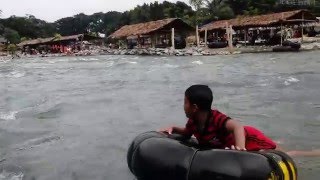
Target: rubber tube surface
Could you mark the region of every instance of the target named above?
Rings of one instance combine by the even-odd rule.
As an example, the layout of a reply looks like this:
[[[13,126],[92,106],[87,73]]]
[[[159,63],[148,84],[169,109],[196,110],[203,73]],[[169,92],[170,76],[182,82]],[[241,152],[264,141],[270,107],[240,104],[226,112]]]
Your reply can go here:
[[[196,148],[195,144],[191,143],[180,136],[173,135],[169,136],[162,133],[154,132],[148,132],[140,135],[135,138],[129,148],[127,156],[127,160],[129,168],[134,175],[140,180],[249,180],[265,180],[269,179],[274,180],[296,180],[297,176],[296,166],[290,157],[283,153],[276,151],[254,152],[247,152],[217,149],[203,150]]]

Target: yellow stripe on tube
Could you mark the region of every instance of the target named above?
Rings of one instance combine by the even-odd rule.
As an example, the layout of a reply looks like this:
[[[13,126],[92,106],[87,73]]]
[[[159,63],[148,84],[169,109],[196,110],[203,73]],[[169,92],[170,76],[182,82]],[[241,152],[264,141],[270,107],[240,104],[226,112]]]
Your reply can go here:
[[[278,180],[278,178],[274,172],[272,171],[270,174],[269,178],[267,179],[270,180]]]
[[[284,178],[283,180],[290,180],[290,176],[289,171],[286,165],[283,161],[279,161],[278,163],[280,168],[281,168],[282,172],[283,172]]]
[[[288,162],[289,165],[293,175],[293,179],[291,180],[297,180],[297,174],[293,165],[291,162]]]

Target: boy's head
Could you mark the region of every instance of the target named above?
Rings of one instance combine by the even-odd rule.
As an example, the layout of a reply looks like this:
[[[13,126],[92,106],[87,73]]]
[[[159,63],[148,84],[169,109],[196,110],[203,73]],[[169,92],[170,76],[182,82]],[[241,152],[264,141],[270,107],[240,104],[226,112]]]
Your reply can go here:
[[[208,86],[204,85],[193,85],[186,90],[185,94],[184,105],[184,109],[187,117],[190,118],[194,118],[195,114],[201,111],[211,111],[211,107],[213,99],[212,91],[211,90]]]

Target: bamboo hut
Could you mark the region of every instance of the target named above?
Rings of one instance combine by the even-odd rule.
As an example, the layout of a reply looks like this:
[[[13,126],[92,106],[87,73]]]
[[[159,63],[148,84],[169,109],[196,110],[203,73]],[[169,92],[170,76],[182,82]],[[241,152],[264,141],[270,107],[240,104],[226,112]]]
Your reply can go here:
[[[255,36],[258,31],[268,31],[264,38],[272,38],[268,36],[275,30],[283,32],[282,27],[290,27],[297,26],[302,27],[300,33],[303,34],[303,24],[317,21],[317,18],[310,12],[306,10],[294,10],[296,11],[291,11],[276,13],[262,15],[252,16],[240,16],[234,19],[226,20],[215,21],[205,25],[200,28],[200,33],[203,37],[206,31],[210,37],[218,38],[217,37],[225,34],[226,30],[226,24],[232,25],[233,29],[238,32],[237,34],[239,38],[247,42],[248,38],[248,35]],[[248,34],[248,30],[252,30],[252,34]]]
[[[130,25],[125,25],[115,32],[108,37],[109,39],[124,40],[129,48],[133,48],[133,46],[144,47],[157,47],[164,48],[174,46],[183,46],[183,44],[179,44],[178,42],[174,43],[177,37],[180,37],[181,42],[184,42],[185,47],[185,38],[190,32],[195,29],[182,20],[178,18],[170,18],[166,19]]]

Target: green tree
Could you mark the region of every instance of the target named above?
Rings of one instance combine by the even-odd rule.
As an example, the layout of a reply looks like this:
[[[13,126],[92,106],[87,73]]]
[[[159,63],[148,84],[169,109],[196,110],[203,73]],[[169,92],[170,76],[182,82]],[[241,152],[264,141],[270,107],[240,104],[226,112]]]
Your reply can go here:
[[[227,4],[230,6],[236,15],[244,15],[242,14],[248,15],[252,15],[263,14],[277,11],[277,0],[227,0],[226,3]]]
[[[18,44],[20,41],[20,36],[18,32],[14,30],[9,28],[5,28],[3,35],[9,42],[11,44]]]
[[[204,2],[203,0],[189,0],[190,5],[196,10],[198,10],[203,6]]]
[[[2,26],[4,25],[0,23],[0,34],[1,36],[4,32],[5,26]]]
[[[45,22],[45,21],[38,19],[31,15],[27,15],[24,17],[20,17],[12,16],[6,19],[0,19],[0,22],[4,27],[12,29],[18,32],[21,36],[31,38],[45,37],[52,36],[55,30],[55,28],[53,24]]]
[[[196,9],[197,18],[199,22],[206,23],[214,20],[225,19],[229,19],[234,17],[234,13],[232,8],[230,6],[225,0],[190,0],[190,4]]]

